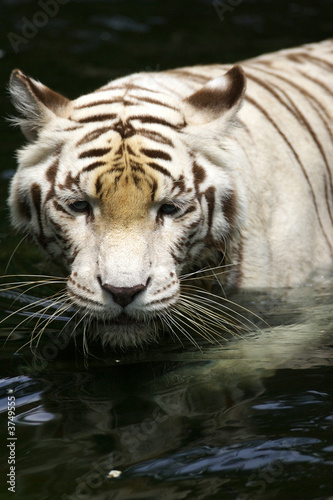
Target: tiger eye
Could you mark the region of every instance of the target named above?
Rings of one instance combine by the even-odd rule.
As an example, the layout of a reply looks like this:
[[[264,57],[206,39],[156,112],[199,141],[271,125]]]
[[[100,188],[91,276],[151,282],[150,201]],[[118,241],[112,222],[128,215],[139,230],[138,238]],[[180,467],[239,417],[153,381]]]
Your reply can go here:
[[[166,203],[161,206],[159,210],[160,212],[161,213],[165,215],[173,215],[179,211],[179,207],[171,203]]]
[[[69,208],[75,212],[82,213],[86,212],[90,210],[90,206],[88,202],[83,200],[79,200],[69,205]]]

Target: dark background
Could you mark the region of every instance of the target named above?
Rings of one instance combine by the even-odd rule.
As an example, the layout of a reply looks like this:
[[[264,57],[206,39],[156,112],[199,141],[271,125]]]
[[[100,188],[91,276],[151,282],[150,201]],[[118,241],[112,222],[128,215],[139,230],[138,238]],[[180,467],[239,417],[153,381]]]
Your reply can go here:
[[[73,97],[92,88],[108,79],[134,71],[166,69],[177,66],[219,62],[230,62],[265,52],[312,41],[317,41],[331,36],[333,24],[333,2],[329,0],[284,1],[280,0],[168,0],[86,0],[0,0],[1,16],[0,24],[1,36],[1,78],[4,86],[10,72],[16,66]]]
[[[202,359],[200,350],[188,355],[176,343],[137,353],[138,363],[123,356],[120,362],[93,360],[87,367],[76,350],[65,349],[38,371],[26,351],[19,351],[31,332],[25,323],[13,332],[11,328],[22,320],[21,316],[10,317],[0,328],[1,339],[0,360],[1,369],[0,390],[1,429],[6,429],[7,387],[15,390],[18,414],[17,493],[0,493],[1,499],[58,500],[74,494],[93,471],[94,464],[101,464],[112,450],[121,451],[121,431],[135,450],[122,465],[123,469],[135,463],[140,467],[145,460],[152,459],[163,479],[145,477],[155,472],[151,462],[142,478],[133,475],[113,483],[106,480],[87,497],[104,500],[155,499],[264,500],[329,499],[333,492],[332,459],[333,428],[332,369],[332,337],[324,343],[319,333],[332,330],[332,293],[320,294],[308,287],[299,291],[298,303],[266,299],[275,315],[269,318],[272,326],[287,324],[286,329],[270,330],[268,338],[274,356],[266,372],[260,363],[265,362],[265,349],[243,364],[264,376],[265,391],[251,402],[251,379],[239,364],[236,352],[213,350]],[[333,0],[219,0],[165,0],[0,0],[0,148],[0,272],[4,273],[10,259],[9,273],[35,273],[42,258],[32,245],[23,244],[14,252],[20,238],[10,229],[6,201],[9,180],[15,168],[15,151],[24,141],[19,131],[10,127],[5,117],[14,112],[6,88],[10,73],[16,67],[71,98],[92,90],[113,78],[136,71],[156,71],[186,65],[233,62],[262,53],[328,38],[333,34]],[[203,402],[207,413],[168,417],[156,426],[156,436],[145,427],[152,417],[165,388],[171,402],[178,401],[178,392],[188,394],[190,375],[201,379],[214,371],[214,361],[206,371],[204,360],[221,360],[221,373],[201,388],[194,384],[188,403]],[[299,352],[308,339],[318,338],[322,344],[309,349],[309,364],[305,355],[295,364],[293,359],[274,375],[281,333],[285,333],[286,351]],[[172,373],[181,360],[185,371],[153,388],[143,384],[158,378],[158,370]],[[180,477],[182,463],[177,453],[193,449],[195,453],[182,481]],[[224,414],[224,402],[229,405],[232,392],[243,395],[242,403]],[[221,452],[231,457],[212,473],[209,466],[216,467],[215,455]],[[12,300],[1,295],[0,314],[8,315]],[[19,376],[21,365],[33,368],[30,377]],[[205,456],[205,472],[195,473],[201,456]],[[0,448],[1,463],[6,464],[7,452],[5,444]],[[254,379],[254,389],[262,391],[262,381]],[[289,318],[298,315],[299,325],[296,329]],[[8,469],[4,466],[1,477],[1,488]],[[41,287],[29,292],[42,293]],[[234,370],[229,368],[234,356]]]

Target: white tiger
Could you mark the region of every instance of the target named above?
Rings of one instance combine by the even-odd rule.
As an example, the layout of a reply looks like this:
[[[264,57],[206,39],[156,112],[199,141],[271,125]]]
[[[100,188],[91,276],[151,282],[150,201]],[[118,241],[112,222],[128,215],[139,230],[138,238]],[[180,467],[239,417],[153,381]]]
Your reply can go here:
[[[30,235],[52,259],[63,264],[69,274],[67,282],[68,300],[85,315],[100,321],[99,334],[104,342],[121,346],[140,344],[154,336],[152,325],[157,317],[170,324],[183,296],[181,277],[209,264],[217,266],[216,277],[226,291],[236,287],[277,287],[294,286],[305,280],[315,269],[331,266],[333,251],[333,153],[332,130],[333,106],[333,41],[325,41],[258,57],[241,63],[241,67],[226,65],[199,66],[154,73],[138,73],[114,81],[92,93],[71,101],[17,70],[12,73],[10,88],[14,104],[22,116],[16,120],[29,142],[18,151],[18,168],[11,185],[9,205],[14,226]]]

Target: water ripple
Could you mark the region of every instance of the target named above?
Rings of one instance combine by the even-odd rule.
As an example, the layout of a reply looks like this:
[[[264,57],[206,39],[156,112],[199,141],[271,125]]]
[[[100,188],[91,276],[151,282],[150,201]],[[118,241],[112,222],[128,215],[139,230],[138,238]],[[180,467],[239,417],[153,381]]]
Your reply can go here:
[[[125,475],[136,476],[151,476],[157,479],[166,480],[198,477],[208,473],[216,473],[228,471],[249,471],[268,466],[274,462],[279,462],[287,464],[294,463],[316,463],[322,460],[313,453],[308,453],[307,446],[320,443],[320,440],[312,438],[290,438],[251,443],[246,446],[239,444],[221,448],[203,447],[175,454],[169,457],[156,460],[151,460],[127,469]]]
[[[112,29],[116,31],[126,32],[143,33],[147,33],[150,29],[149,25],[130,18],[126,16],[122,16],[118,15],[107,17],[95,15],[90,18],[90,21],[94,24],[98,24]]]

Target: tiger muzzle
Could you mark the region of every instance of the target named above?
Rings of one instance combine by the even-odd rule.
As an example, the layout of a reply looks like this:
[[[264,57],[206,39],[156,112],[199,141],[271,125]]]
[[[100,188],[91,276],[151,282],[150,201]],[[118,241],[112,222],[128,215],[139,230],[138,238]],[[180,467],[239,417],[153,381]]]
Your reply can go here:
[[[113,301],[117,304],[124,308],[131,303],[132,303],[135,298],[142,292],[146,289],[150,281],[150,278],[147,279],[146,284],[139,284],[134,286],[128,287],[119,287],[111,285],[107,283],[102,283],[101,277],[98,277],[98,280],[102,289],[112,296]]]

